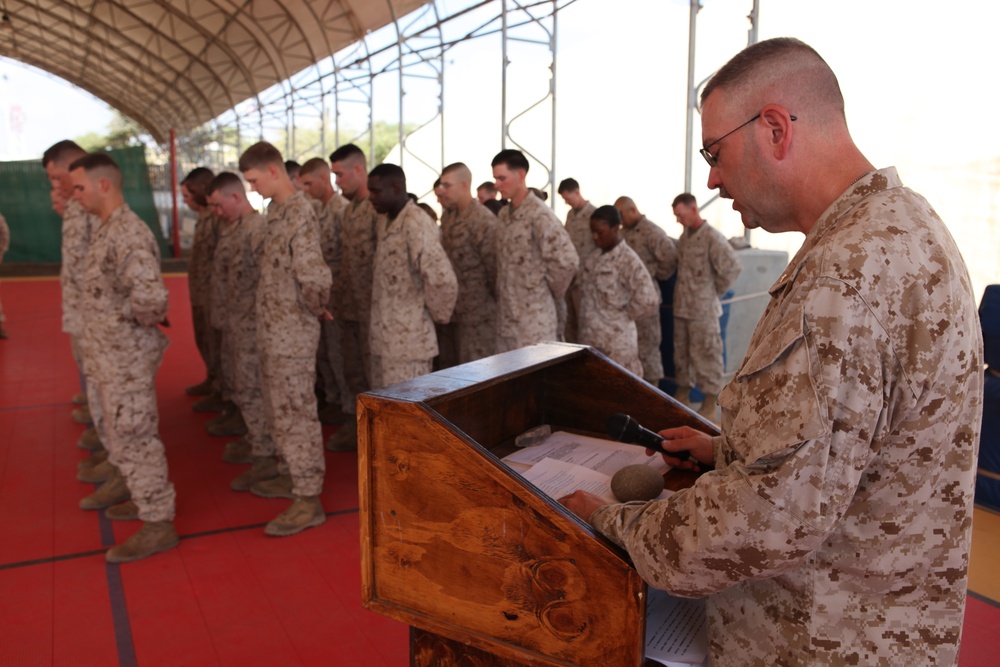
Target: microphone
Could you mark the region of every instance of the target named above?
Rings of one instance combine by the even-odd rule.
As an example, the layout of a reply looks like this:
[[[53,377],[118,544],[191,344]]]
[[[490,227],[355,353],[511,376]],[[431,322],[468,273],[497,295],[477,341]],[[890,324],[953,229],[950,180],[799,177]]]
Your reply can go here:
[[[688,450],[675,451],[668,451],[662,447],[663,438],[658,434],[643,427],[627,414],[617,413],[610,416],[606,423],[607,434],[614,440],[628,444],[636,444],[681,460],[692,460]]]

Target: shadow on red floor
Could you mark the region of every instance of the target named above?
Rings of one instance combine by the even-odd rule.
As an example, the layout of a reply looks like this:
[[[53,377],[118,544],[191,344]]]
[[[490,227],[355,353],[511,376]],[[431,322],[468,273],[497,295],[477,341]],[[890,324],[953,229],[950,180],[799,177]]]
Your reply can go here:
[[[84,428],[70,421],[70,397],[80,389],[67,337],[60,332],[59,283],[55,280],[3,281],[2,296],[10,339],[0,342],[0,514],[3,530],[0,546],[0,665],[153,665],[353,665],[402,667],[408,663],[406,626],[361,609],[357,468],[355,453],[327,454],[327,479],[322,499],[329,516],[325,525],[288,538],[265,538],[262,526],[285,508],[288,501],[263,499],[229,490],[229,482],[245,468],[221,462],[225,438],[208,437],[202,425],[214,415],[193,413],[183,388],[202,380],[205,372],[194,346],[185,276],[169,276],[171,342],[157,379],[162,434],[177,495],[177,528],[182,537],[179,548],[122,567],[106,565],[103,554],[109,544],[137,531],[139,522],[110,522],[76,504],[95,487],[75,481],[77,462],[87,455],[74,444]]]

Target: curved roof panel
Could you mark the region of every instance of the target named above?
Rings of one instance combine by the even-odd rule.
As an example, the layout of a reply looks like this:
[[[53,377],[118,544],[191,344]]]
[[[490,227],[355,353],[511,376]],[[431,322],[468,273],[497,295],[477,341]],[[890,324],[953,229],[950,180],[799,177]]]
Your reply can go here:
[[[84,89],[143,125],[161,143],[172,129],[185,133],[359,40],[363,36],[426,4],[426,0],[0,0],[5,16],[0,34],[0,54],[46,70]]]

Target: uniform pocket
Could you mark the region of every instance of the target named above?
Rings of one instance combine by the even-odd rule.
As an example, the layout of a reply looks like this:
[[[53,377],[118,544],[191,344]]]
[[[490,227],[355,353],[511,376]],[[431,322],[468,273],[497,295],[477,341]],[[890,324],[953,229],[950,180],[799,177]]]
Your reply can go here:
[[[746,359],[730,385],[719,399],[723,409],[734,415],[727,436],[733,450],[731,456],[742,459],[746,464],[768,466],[789,456],[804,442],[829,435],[830,429],[823,404],[819,400],[811,374],[810,353],[805,324],[800,313],[783,320]]]

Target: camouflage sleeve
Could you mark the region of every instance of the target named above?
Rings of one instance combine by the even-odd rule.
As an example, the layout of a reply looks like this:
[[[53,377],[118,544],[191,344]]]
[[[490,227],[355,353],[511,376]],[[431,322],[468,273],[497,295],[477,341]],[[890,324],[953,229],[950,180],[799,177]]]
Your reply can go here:
[[[579,259],[578,254],[568,234],[562,224],[553,215],[549,217],[539,217],[536,221],[536,231],[543,263],[545,267],[545,277],[549,288],[553,296],[558,299],[563,297],[574,277],[579,266]]]
[[[895,363],[888,337],[864,302],[841,282],[827,279],[811,286],[807,305],[794,307],[756,349],[751,350],[733,382],[741,384],[742,404],[726,407],[735,411],[730,428],[717,442],[717,469],[700,477],[695,485],[663,501],[601,507],[590,520],[597,528],[628,551],[641,577],[651,585],[682,596],[703,597],[745,580],[775,577],[807,560],[842,519],[873,456],[871,443],[885,427],[884,396]]]
[[[664,233],[655,235],[652,245],[652,252],[654,257],[655,269],[655,276],[657,280],[667,280],[676,273],[678,264],[678,253],[675,241]]]
[[[227,271],[229,262],[217,261],[221,258],[217,257],[212,265],[211,276],[209,283],[210,293],[209,297],[210,301],[209,315],[211,326],[217,329],[223,329],[226,309],[228,286]]]
[[[129,292],[129,306],[133,317],[141,326],[153,326],[164,320],[168,309],[168,293],[161,276],[159,255],[151,236],[147,239],[124,236],[118,239],[118,262],[117,271],[123,285]]]
[[[332,214],[332,227],[329,246],[328,250],[324,252],[328,265],[332,267],[339,267],[341,263],[343,254],[343,250],[341,230],[343,225],[343,215],[344,209],[342,208]]]
[[[634,252],[630,252],[626,256],[630,257],[622,273],[621,278],[631,295],[625,311],[632,320],[638,320],[650,316],[656,312],[661,300],[659,290],[645,266]]]
[[[411,265],[416,268],[423,282],[425,304],[433,320],[441,324],[450,322],[458,294],[458,284],[452,265],[440,242],[438,230],[429,217],[421,216],[408,228],[410,236],[408,242]]]
[[[298,228],[290,240],[292,272],[299,286],[302,302],[308,311],[317,317],[321,316],[327,305],[332,282],[331,272],[322,255],[318,226],[315,220],[307,217],[300,221]]]
[[[334,266],[339,252],[339,236],[336,232],[337,228],[336,219],[337,213],[326,207],[315,205],[319,202],[314,202],[314,209],[317,215],[317,219],[319,227],[321,249],[324,260],[328,266]]]
[[[720,296],[725,293],[738,277],[742,269],[742,263],[736,251],[728,241],[719,233],[711,247],[709,258],[714,274],[714,285],[716,292]]]
[[[489,291],[491,295],[496,296],[497,261],[496,254],[496,244],[495,223],[484,221],[479,221],[479,228],[477,231],[477,245],[481,259],[485,269],[488,286]]]

